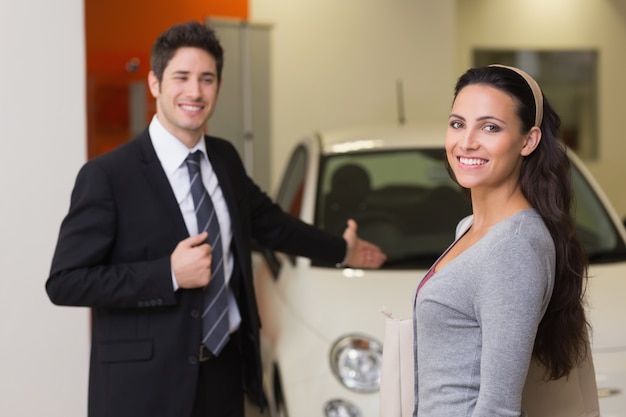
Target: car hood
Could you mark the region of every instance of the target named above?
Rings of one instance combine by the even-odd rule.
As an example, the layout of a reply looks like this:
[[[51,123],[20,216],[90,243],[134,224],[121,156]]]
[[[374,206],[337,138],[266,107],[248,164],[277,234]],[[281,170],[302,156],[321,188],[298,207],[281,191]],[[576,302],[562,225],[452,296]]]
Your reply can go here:
[[[307,265],[302,268],[295,268],[293,276],[285,279],[282,288],[285,303],[292,314],[312,331],[330,343],[343,335],[356,333],[369,335],[381,341],[384,330],[384,317],[381,312],[382,307],[391,312],[397,317],[404,318],[412,316],[414,290],[426,271],[412,270],[408,271],[388,270],[364,270],[348,268],[342,269],[311,267]]]
[[[415,289],[427,270],[365,270],[348,268],[342,269],[311,267],[307,260],[300,259],[298,266],[291,272],[293,276],[284,280],[287,285],[282,286],[283,298],[288,308],[294,316],[321,337],[329,341],[349,333],[360,333],[367,334],[381,340],[384,329],[384,317],[380,310],[384,308],[399,318],[412,317]],[[589,269],[590,278],[586,294],[586,302],[588,309],[588,318],[592,326],[592,343],[594,351],[607,351],[626,350],[626,332],[621,331],[626,313],[626,304],[623,300],[626,289],[626,261],[608,264],[592,265]]]

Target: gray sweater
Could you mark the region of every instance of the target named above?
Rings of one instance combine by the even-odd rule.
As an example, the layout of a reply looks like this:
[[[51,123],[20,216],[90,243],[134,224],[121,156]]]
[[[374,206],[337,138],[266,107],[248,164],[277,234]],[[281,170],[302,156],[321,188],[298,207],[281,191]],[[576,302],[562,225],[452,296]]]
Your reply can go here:
[[[416,408],[418,417],[521,417],[521,396],[526,377],[538,325],[546,309],[552,293],[555,271],[555,251],[552,238],[541,218],[532,208],[518,213],[493,226],[483,238],[434,274],[418,293],[415,306],[414,323],[416,346]],[[465,230],[457,230],[459,237],[471,224],[471,217]]]

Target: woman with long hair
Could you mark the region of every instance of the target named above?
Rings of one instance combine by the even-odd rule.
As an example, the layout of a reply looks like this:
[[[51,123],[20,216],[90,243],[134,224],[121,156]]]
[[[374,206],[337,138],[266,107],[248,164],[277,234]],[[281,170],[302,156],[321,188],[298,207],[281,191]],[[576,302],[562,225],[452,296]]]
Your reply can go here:
[[[560,119],[533,78],[518,68],[494,65],[467,70],[457,81],[445,142],[449,170],[458,184],[470,192],[473,214],[458,224],[456,240],[431,268],[418,287],[415,303],[416,383],[416,411],[418,416],[489,416],[522,416],[521,396],[532,357],[546,368],[547,379],[557,379],[567,375],[586,355],[588,326],[585,316],[583,300],[587,271],[587,257],[577,235],[570,209],[572,194],[569,159],[559,139]]]

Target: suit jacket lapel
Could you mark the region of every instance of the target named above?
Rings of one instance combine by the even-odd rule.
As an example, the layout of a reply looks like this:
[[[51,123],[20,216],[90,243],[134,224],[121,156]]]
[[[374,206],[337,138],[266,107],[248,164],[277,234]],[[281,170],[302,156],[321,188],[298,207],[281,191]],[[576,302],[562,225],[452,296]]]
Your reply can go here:
[[[226,160],[225,155],[221,155],[218,148],[213,145],[209,137],[205,136],[205,140],[208,157],[219,182],[220,187],[226,201],[231,219],[231,225],[233,233],[233,238],[238,249],[241,248],[239,240],[242,236],[241,225],[238,220],[240,215],[237,203],[237,196],[230,178],[228,164]]]
[[[239,223],[235,221],[239,215],[236,202],[237,198],[230,178],[228,166],[224,155],[219,155],[219,149],[212,144],[211,139],[205,136],[205,140],[208,157],[219,182],[220,187],[227,203],[233,229],[233,234],[237,235],[239,231],[237,228]]]
[[[156,197],[160,202],[159,206],[166,212],[167,217],[163,220],[174,224],[174,229],[178,235],[177,238],[181,240],[189,236],[184,220],[169,181],[163,169],[154,149],[147,128],[142,134],[135,139],[139,147],[140,161],[142,170],[148,186],[151,187]]]

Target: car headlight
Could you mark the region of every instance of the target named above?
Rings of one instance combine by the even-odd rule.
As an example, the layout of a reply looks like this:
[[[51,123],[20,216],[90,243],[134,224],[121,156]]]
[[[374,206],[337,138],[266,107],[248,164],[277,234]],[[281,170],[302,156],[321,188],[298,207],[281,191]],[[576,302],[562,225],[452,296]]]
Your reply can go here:
[[[343,385],[352,390],[358,392],[373,392],[379,389],[381,375],[382,353],[382,345],[377,341],[369,337],[360,335],[349,335],[338,340],[333,346],[331,350],[330,359],[331,367],[335,375]]]

